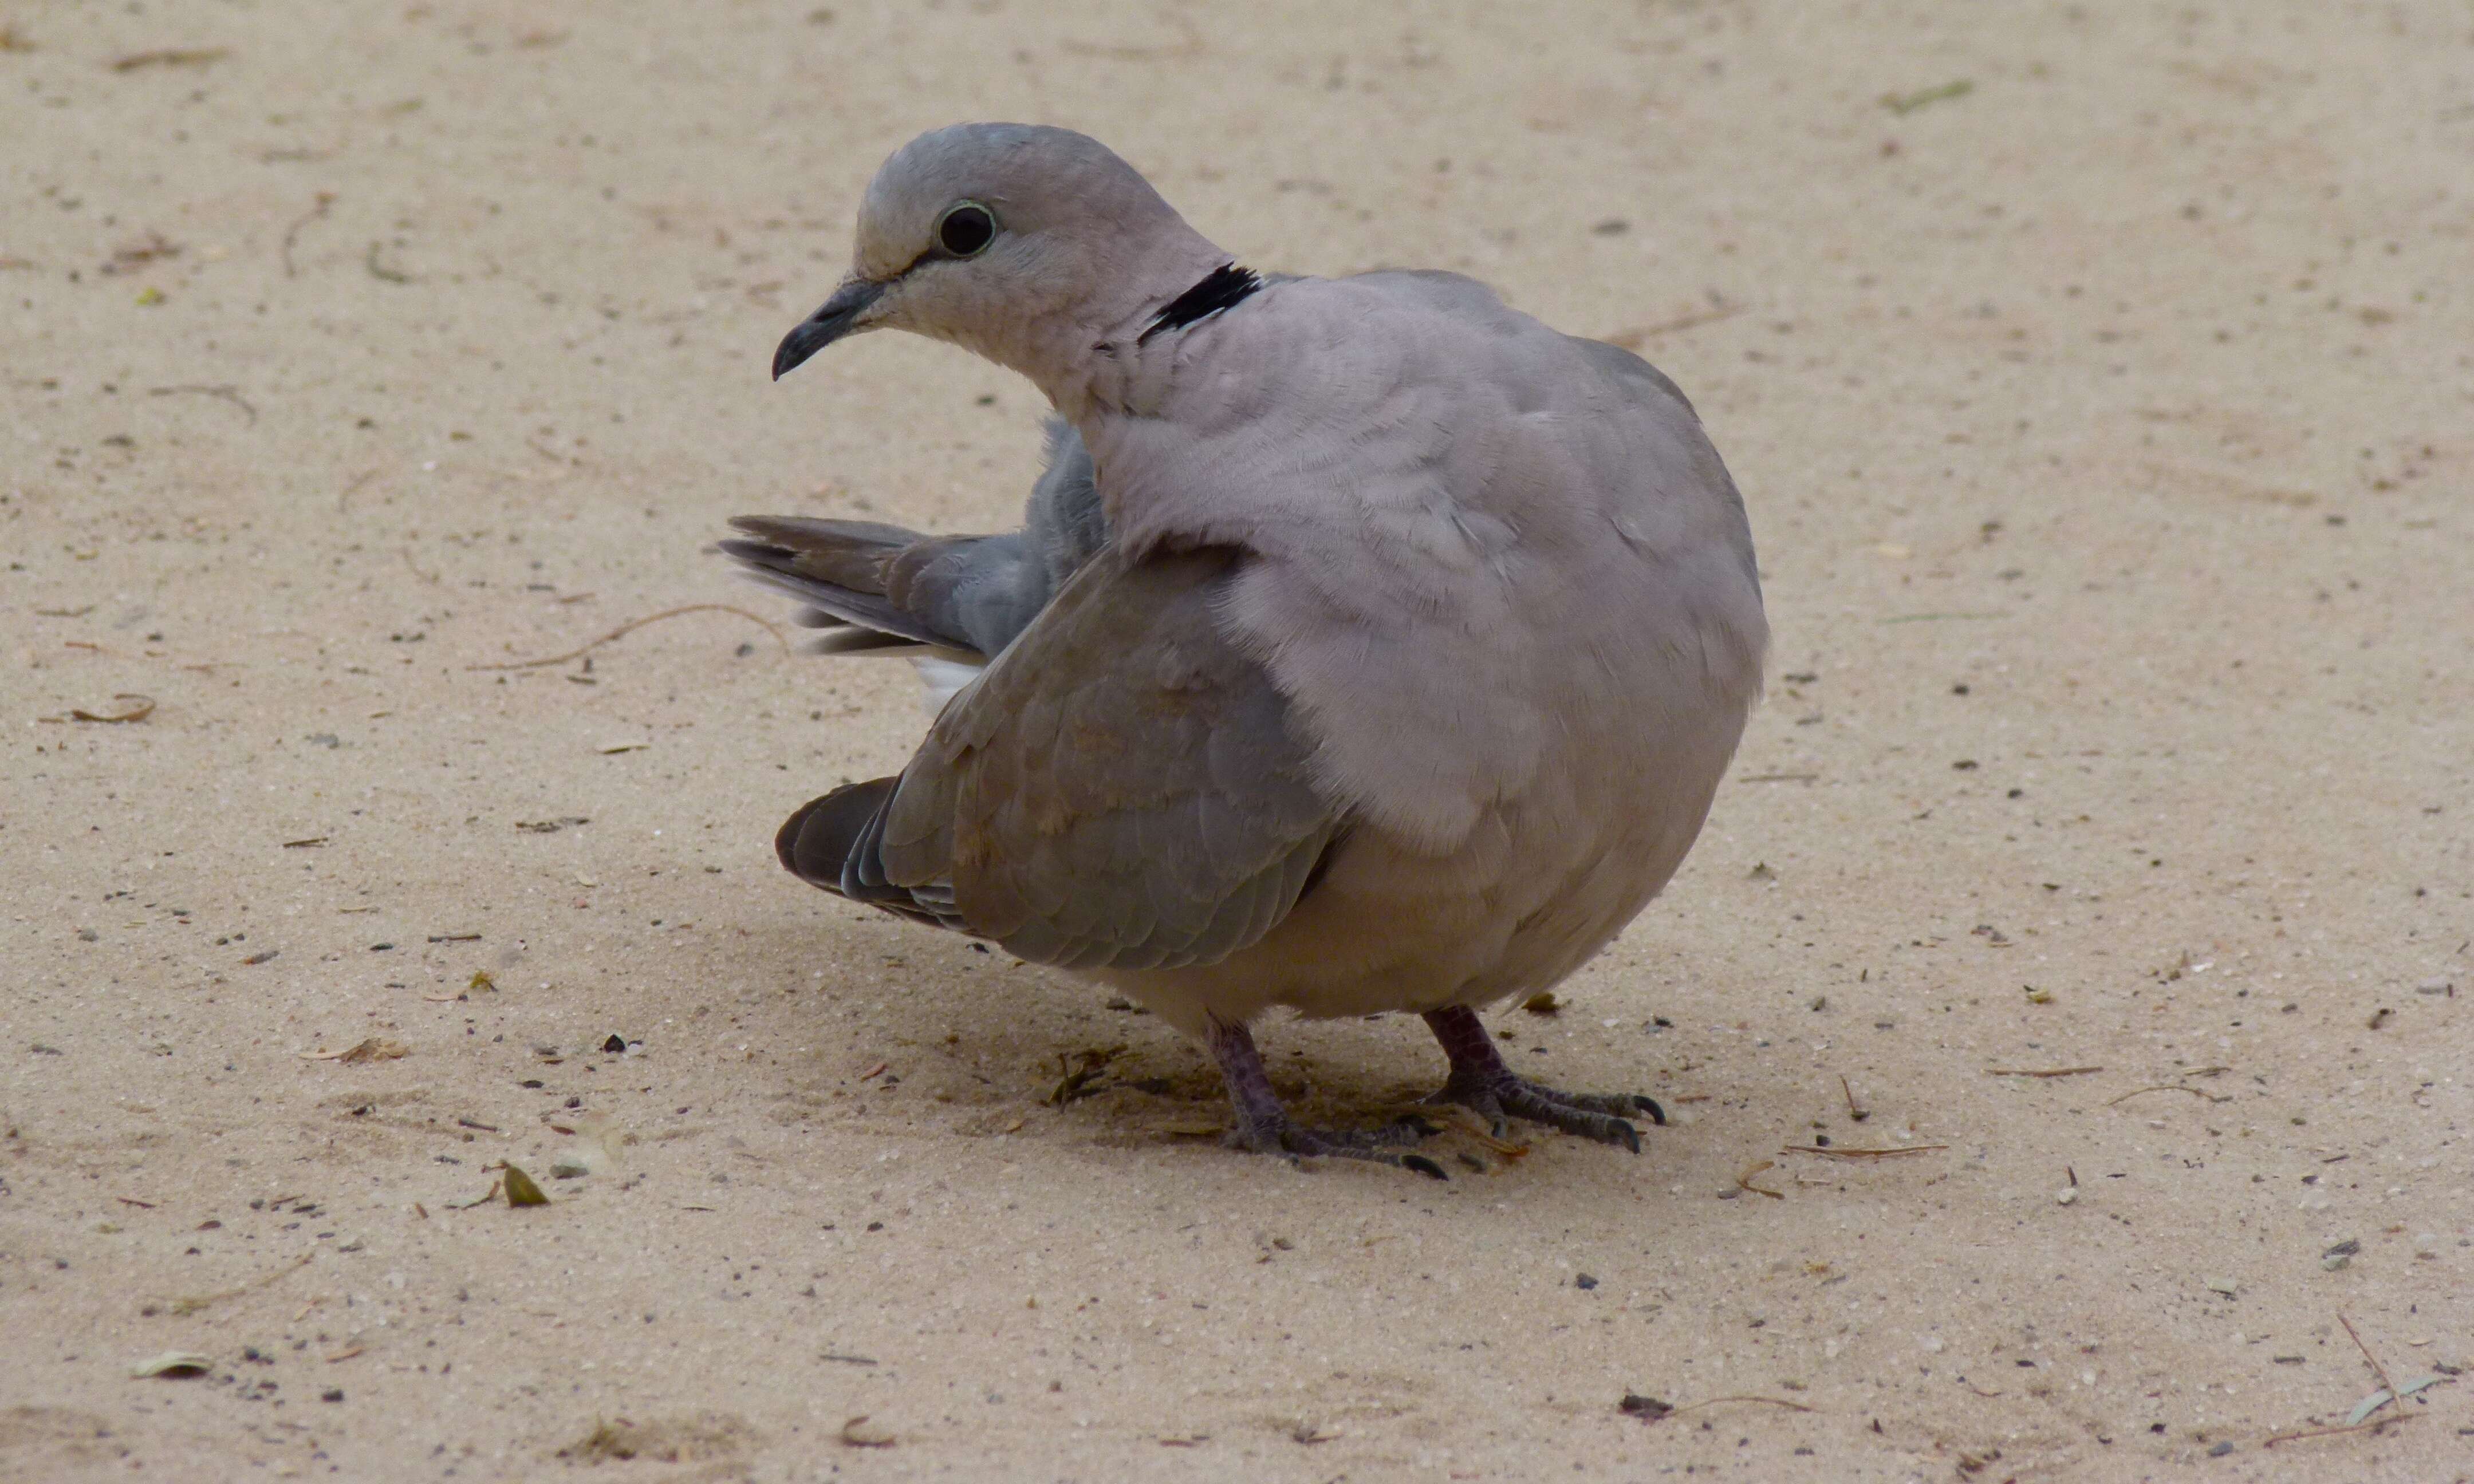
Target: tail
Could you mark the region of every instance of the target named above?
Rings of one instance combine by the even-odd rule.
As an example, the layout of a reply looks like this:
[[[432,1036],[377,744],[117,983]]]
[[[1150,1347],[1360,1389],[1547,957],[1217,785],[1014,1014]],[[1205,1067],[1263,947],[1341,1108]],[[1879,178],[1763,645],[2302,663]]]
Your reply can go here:
[[[928,537],[895,526],[870,521],[777,516],[740,517],[732,523],[749,538],[719,543],[749,577],[803,604],[797,622],[826,632],[808,647],[819,653],[943,653],[921,662],[933,687],[946,688],[1000,652],[1031,621],[1070,575],[1106,544],[1108,534],[1093,461],[1079,433],[1059,419],[1047,427],[1047,463],[1026,505],[1024,528],[1002,536]]]
[[[1005,538],[933,538],[878,522],[779,516],[742,516],[731,523],[755,539],[725,539],[719,548],[738,562],[746,576],[804,605],[795,621],[826,632],[810,648],[822,653],[946,651],[965,661],[985,660],[984,634],[973,633],[970,593],[1006,566],[1004,550],[980,551]]]

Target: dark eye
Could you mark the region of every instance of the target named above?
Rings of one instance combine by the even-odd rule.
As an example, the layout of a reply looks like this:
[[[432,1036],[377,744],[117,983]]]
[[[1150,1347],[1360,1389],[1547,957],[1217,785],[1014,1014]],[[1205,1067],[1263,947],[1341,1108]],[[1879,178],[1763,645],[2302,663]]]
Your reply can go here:
[[[993,239],[997,229],[995,220],[989,209],[976,203],[965,202],[950,207],[938,222],[935,233],[937,244],[946,252],[957,258],[969,258],[983,251]]]

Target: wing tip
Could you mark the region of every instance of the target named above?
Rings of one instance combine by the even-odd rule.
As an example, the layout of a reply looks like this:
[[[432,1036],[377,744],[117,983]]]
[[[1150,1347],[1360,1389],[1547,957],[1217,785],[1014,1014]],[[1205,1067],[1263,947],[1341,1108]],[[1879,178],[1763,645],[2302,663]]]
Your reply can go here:
[[[777,832],[775,842],[777,856],[789,874],[837,895],[844,895],[844,870],[852,852],[900,779],[890,777],[842,786],[793,810]]]

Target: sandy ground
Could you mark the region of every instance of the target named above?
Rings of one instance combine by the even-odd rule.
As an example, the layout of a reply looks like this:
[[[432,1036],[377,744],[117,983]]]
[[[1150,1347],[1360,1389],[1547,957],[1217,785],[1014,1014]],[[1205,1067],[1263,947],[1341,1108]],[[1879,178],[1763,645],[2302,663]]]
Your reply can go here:
[[[2469,537],[2474,537],[2474,14],[2462,5],[1460,7],[902,6],[255,5],[200,2],[0,12],[0,1477],[464,1478],[2456,1479],[2474,1472],[2474,1146]],[[1522,1061],[1571,1086],[1641,1086],[1680,1114],[1638,1157],[1546,1137],[1514,1160],[1454,1134],[1448,1186],[1369,1166],[1295,1171],[1196,1137],[1223,1110],[1199,1053],[1089,989],[828,899],[778,872],[769,835],[812,793],[898,765],[925,725],[906,669],[789,657],[745,616],[682,614],[558,664],[505,670],[685,604],[768,606],[702,551],[734,512],[867,512],[954,530],[1007,520],[1035,461],[1036,394],[955,350],[874,336],[769,387],[769,350],[839,274],[857,192],[885,152],[922,127],[976,115],[1070,122],[1115,142],[1209,233],[1266,268],[1458,267],[1564,328],[1634,339],[1694,395],[1752,505],[1778,636],[1770,691],[1697,852],[1663,899],[1541,1017],[1500,1015]],[[1269,1026],[1282,1088],[1321,1116],[1363,1115],[1441,1073],[1418,1025]],[[2415,1394],[2399,1427],[2316,1438],[2381,1384],[2341,1320]],[[479,1203],[505,1160],[540,1177],[546,1209]],[[131,1378],[166,1350],[207,1356],[203,1376]]]

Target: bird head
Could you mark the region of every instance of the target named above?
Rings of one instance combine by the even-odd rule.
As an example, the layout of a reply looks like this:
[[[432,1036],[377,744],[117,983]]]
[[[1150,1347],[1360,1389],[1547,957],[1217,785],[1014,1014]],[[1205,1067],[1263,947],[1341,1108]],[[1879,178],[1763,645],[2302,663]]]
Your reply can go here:
[[[1096,140],[1064,129],[1010,124],[964,124],[922,134],[893,154],[877,172],[861,204],[852,270],[825,303],[783,339],[772,363],[776,379],[837,341],[876,328],[901,328],[961,347],[1048,383],[1045,362],[1075,354],[1174,296],[1226,257],[1193,229],[1130,165]]]

